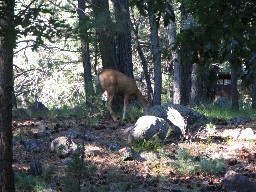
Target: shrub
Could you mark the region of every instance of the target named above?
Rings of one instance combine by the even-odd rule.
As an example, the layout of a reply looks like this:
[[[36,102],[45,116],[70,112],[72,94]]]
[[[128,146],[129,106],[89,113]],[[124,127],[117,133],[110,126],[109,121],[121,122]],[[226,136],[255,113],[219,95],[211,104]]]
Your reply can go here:
[[[33,191],[37,192],[42,191],[46,188],[48,183],[51,181],[53,173],[55,172],[53,170],[50,166],[50,168],[43,170],[42,175],[38,176],[34,176],[24,171],[19,171],[15,173],[15,182],[17,186],[17,188],[22,190],[25,191]]]
[[[135,150],[138,151],[154,151],[160,149],[163,145],[163,143],[160,138],[156,136],[156,137],[153,138],[149,140],[145,140],[144,138],[144,140],[134,141],[132,144]]]
[[[227,164],[223,159],[221,159],[199,158],[201,159],[197,160],[190,154],[188,149],[183,148],[179,148],[175,156],[176,160],[175,161],[171,163],[171,165],[175,173],[182,175],[182,176],[193,175],[199,172],[206,175],[207,174],[217,175],[223,172]]]
[[[67,175],[62,177],[62,183],[64,191],[69,192],[77,191],[81,191],[82,185],[82,180],[83,180],[88,177],[91,173],[96,171],[95,167],[90,167],[88,163],[89,162],[84,161],[84,148],[80,146],[78,150],[73,156],[73,161],[71,161],[65,169],[66,174]]]

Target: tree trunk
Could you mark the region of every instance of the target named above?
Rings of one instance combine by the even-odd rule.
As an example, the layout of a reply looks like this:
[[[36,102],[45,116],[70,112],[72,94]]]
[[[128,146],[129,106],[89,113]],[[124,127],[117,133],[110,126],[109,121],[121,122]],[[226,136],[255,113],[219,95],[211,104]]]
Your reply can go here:
[[[251,64],[252,64],[253,67],[252,68],[253,71],[252,72],[253,76],[252,74],[252,90],[251,94],[252,100],[252,108],[255,109],[256,109],[256,58],[254,58]]]
[[[181,95],[180,100],[180,104],[186,106],[189,102],[191,87],[191,80],[192,64],[191,58],[188,58],[189,51],[186,46],[187,45],[182,44],[181,46],[180,63],[180,93]]]
[[[128,0],[112,0],[114,4],[115,11],[116,29],[116,58],[118,69],[123,73],[131,77],[133,77],[133,69],[132,58],[131,39],[131,35],[130,16]]]
[[[151,47],[153,59],[154,69],[154,88],[153,105],[161,105],[161,98],[162,82],[161,63],[161,52],[159,44],[158,27],[158,23],[154,14],[150,15],[149,14],[149,18],[151,37]]]
[[[237,67],[236,67],[231,64],[231,82],[232,86],[231,90],[232,98],[232,110],[235,111],[239,111],[239,96],[237,88],[237,79],[238,81]]]
[[[136,48],[138,52],[138,54],[141,60],[142,66],[144,72],[147,88],[148,101],[151,103],[153,98],[153,92],[151,83],[150,76],[148,69],[148,63],[146,59],[141,46],[139,41],[138,30],[139,26],[137,24],[135,29],[135,27],[133,27],[133,31],[135,36],[135,40]]]
[[[117,70],[117,67],[115,59],[114,38],[114,32],[113,27],[114,25],[111,19],[110,14],[109,8],[109,4],[108,0],[93,0],[92,3],[92,7],[94,15],[96,21],[99,22],[96,27],[96,30],[99,42],[99,48],[101,55],[102,62],[103,68],[116,68]]]
[[[199,97],[200,97],[199,88],[200,82],[199,69],[199,65],[196,63],[194,63],[192,67],[191,80],[191,86],[190,99],[189,104],[192,105],[198,105],[200,100]]]
[[[14,180],[14,176],[12,168],[13,159],[12,146],[12,103],[13,81],[13,50],[15,43],[15,39],[14,16],[14,12],[15,0],[5,0],[0,2],[0,27],[1,31],[0,38],[0,191],[7,192],[11,192],[15,191]]]
[[[79,24],[80,33],[81,47],[83,63],[84,73],[84,83],[86,95],[86,104],[89,106],[91,106],[91,96],[93,95],[93,91],[91,66],[89,48],[88,35],[87,30],[85,26],[85,13],[84,15],[85,7],[85,1],[83,0],[78,0],[78,8]]]
[[[256,109],[256,75],[253,76],[252,86],[252,90],[251,94],[252,100],[252,108],[255,109]]]
[[[94,50],[94,66],[93,64],[94,75],[97,76],[98,74],[97,65],[98,67],[98,56],[99,52],[98,47],[98,37],[96,33],[95,35],[95,39],[93,44]]]
[[[167,28],[168,32],[168,36],[170,48],[172,49],[172,54],[173,68],[173,103],[176,104],[180,104],[181,102],[181,87],[180,89],[181,81],[181,73],[180,69],[179,58],[177,50],[174,50],[173,47],[175,42],[176,36],[176,23],[171,21],[170,22]]]

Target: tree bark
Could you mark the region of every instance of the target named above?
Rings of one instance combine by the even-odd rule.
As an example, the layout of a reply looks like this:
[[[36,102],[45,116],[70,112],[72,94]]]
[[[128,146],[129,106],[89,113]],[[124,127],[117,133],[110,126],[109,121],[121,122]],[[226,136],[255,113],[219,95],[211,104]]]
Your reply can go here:
[[[112,0],[114,4],[115,11],[116,29],[116,60],[119,71],[131,77],[133,77],[133,69],[132,58],[131,39],[131,35],[130,16],[129,5],[128,0]]]
[[[92,75],[91,69],[90,54],[89,49],[88,34],[87,30],[85,26],[86,23],[85,22],[86,17],[84,12],[85,10],[85,1],[83,0],[78,0],[78,8],[77,12],[79,17],[79,26],[80,32],[79,30],[80,35],[81,47],[83,63],[84,73],[84,84],[86,95],[86,104],[91,106],[91,97],[93,94]]]
[[[114,25],[111,19],[110,14],[109,8],[109,4],[108,0],[93,0],[92,3],[92,7],[95,19],[98,23],[96,23],[96,32],[98,37],[99,43],[99,48],[101,55],[102,62],[103,68],[113,68],[117,69],[117,67],[115,59],[114,36],[114,32],[113,27]]]
[[[191,78],[192,66],[192,62],[191,58],[188,58],[189,52],[186,45],[183,42],[181,45],[180,53],[181,52],[179,56],[180,56],[180,95],[180,104],[186,106],[189,102],[191,87]]]
[[[256,80],[256,75],[254,75],[254,78],[252,84],[252,90],[251,94],[252,100],[252,108],[255,109],[256,109],[256,82],[255,78]]]
[[[252,63],[251,63],[253,67],[252,68],[253,72],[252,70],[252,90],[251,94],[252,100],[252,108],[255,109],[256,109],[256,58],[253,58]]]
[[[15,44],[16,34],[15,36],[14,17],[14,12],[15,0],[5,0],[0,2],[0,67],[0,191],[6,192],[10,192],[15,191],[14,180],[14,176],[12,168],[13,159],[12,146],[12,103],[13,81],[13,49]]]
[[[139,30],[138,32],[139,25],[137,25],[133,27],[133,31],[135,38],[135,43],[138,54],[141,60],[141,62],[143,70],[145,77],[146,84],[147,86],[147,90],[148,100],[151,104],[153,97],[153,92],[151,83],[150,76],[148,68],[148,63],[145,56],[139,41],[139,35],[138,37]]]
[[[235,67],[235,66],[231,64],[231,82],[232,86],[231,90],[232,98],[232,110],[235,111],[239,111],[239,96],[237,88],[237,79],[238,81],[237,67]]]
[[[191,86],[190,99],[189,104],[192,105],[198,105],[200,100],[199,97],[199,86],[200,82],[199,73],[199,65],[196,63],[194,63],[192,67],[191,80]]]
[[[151,47],[153,59],[154,69],[154,90],[153,101],[153,105],[161,105],[161,99],[162,81],[161,62],[161,52],[159,43],[158,28],[158,22],[156,21],[156,17],[153,13],[152,15],[149,15],[149,19],[151,36]]]
[[[168,36],[170,48],[172,49],[172,53],[173,69],[173,103],[176,104],[180,104],[181,102],[181,86],[180,88],[181,82],[181,75],[179,59],[179,55],[177,51],[178,50],[174,50],[173,47],[175,43],[176,35],[176,23],[171,21],[170,22],[167,28],[168,32]]]

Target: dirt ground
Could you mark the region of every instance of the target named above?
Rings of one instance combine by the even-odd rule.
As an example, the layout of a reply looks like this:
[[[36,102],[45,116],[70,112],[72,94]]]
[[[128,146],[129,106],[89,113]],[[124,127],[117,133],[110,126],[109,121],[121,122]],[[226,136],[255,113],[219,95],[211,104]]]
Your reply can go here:
[[[127,143],[127,139],[124,133],[125,128],[132,126],[134,122],[115,123],[107,120],[103,120],[96,125],[89,125],[85,120],[73,117],[58,119],[54,118],[22,120],[14,120],[13,125],[14,138],[40,139],[44,142],[46,146],[50,146],[50,142],[56,137],[65,135],[65,133],[82,129],[86,135],[91,135],[95,138],[85,142],[85,159],[89,164],[89,166],[96,166],[97,170],[92,173],[82,181],[82,185],[87,186],[87,191],[90,191],[88,186],[94,186],[94,191],[161,191],[225,191],[221,185],[224,175],[227,170],[233,170],[246,176],[252,181],[256,181],[256,140],[244,141],[229,137],[224,136],[233,132],[238,129],[251,128],[255,131],[256,127],[256,122],[252,121],[243,125],[216,125],[215,129],[209,132],[205,132],[198,135],[198,138],[190,142],[186,141],[166,141],[160,149],[149,153],[156,154],[156,158],[145,160],[135,158],[130,160],[125,160],[119,149],[123,150],[132,146]],[[37,153],[27,152],[23,144],[18,142],[14,146],[14,171],[22,170],[29,173],[29,164],[34,159],[39,159],[44,169],[50,166],[55,168],[54,176],[50,183],[53,187],[49,187],[48,191],[63,191],[60,177],[65,175],[65,167],[67,166],[62,159],[48,149],[43,152]],[[223,158],[227,161],[227,166],[223,172],[217,176],[210,174],[207,175],[199,173],[192,175],[181,175],[177,174],[171,165],[178,147],[184,147],[189,149],[193,156],[197,157],[218,158]],[[44,130],[50,130],[51,134],[48,138],[43,139],[38,137],[38,132]],[[114,146],[119,146],[116,151],[110,149]],[[74,142],[81,143],[81,139],[74,139]],[[17,191],[22,191],[17,185]]]

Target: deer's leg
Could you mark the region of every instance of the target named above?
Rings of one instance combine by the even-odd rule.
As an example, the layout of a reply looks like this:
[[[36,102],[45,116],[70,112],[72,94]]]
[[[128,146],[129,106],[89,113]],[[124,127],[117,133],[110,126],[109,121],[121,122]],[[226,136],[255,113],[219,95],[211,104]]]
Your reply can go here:
[[[124,121],[126,114],[127,108],[130,97],[127,95],[124,96],[124,101],[123,114],[123,118],[122,118]]]
[[[113,98],[114,95],[111,93],[107,93],[107,99],[108,109],[112,118],[116,123],[117,121],[117,117],[114,115],[111,105]]]

